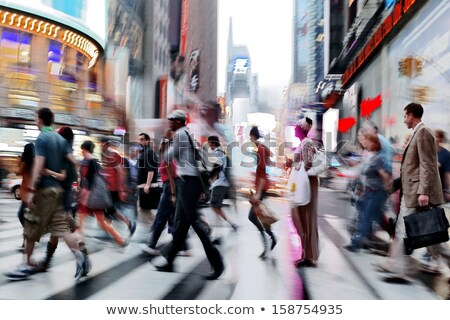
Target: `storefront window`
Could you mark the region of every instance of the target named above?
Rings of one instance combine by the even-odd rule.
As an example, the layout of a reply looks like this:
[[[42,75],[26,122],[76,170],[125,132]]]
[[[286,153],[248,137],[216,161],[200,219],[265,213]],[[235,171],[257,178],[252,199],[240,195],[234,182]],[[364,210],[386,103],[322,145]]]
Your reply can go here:
[[[78,87],[77,72],[77,63],[76,58],[71,59],[69,50],[71,49],[60,42],[52,40],[49,45],[48,60],[48,68],[50,76],[50,92],[49,99],[51,103],[51,109],[59,111],[73,111],[76,105],[76,99]]]
[[[31,35],[27,33],[6,28],[3,28],[1,33],[0,46],[0,61],[2,69],[9,66],[17,66],[29,68],[31,65]]]
[[[70,48],[63,44],[54,40],[50,42],[48,55],[49,71],[50,75],[58,76],[60,80],[68,82],[75,83],[78,81],[77,73],[78,67],[78,62],[76,58],[71,59],[69,51],[70,51]]]

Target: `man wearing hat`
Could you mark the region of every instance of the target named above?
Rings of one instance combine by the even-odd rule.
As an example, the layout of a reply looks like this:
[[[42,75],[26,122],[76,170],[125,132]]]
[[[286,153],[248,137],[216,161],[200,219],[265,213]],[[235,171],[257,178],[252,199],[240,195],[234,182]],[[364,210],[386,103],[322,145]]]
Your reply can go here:
[[[194,155],[194,150],[196,143],[192,135],[188,130],[186,126],[186,115],[184,111],[180,110],[176,110],[168,116],[170,128],[174,133],[172,146],[168,150],[165,155],[165,159],[169,164],[175,159],[177,162],[177,173],[179,178],[176,183],[176,207],[173,236],[173,240],[167,247],[162,249],[161,254],[167,259],[167,264],[155,267],[157,271],[173,272],[174,268],[173,264],[177,254],[183,246],[191,225],[201,241],[208,259],[212,268],[212,272],[205,278],[209,280],[215,280],[224,272],[224,266],[221,254],[211,241],[208,234],[209,228],[201,218],[198,209],[198,202],[201,192],[201,182],[199,176],[199,170]]]
[[[212,153],[212,157],[208,159],[213,168],[211,173],[213,181],[210,188],[211,192],[211,197],[210,204],[212,209],[216,215],[221,217],[230,224],[234,231],[238,230],[237,229],[237,225],[229,220],[224,211],[222,210],[223,202],[227,194],[230,184],[226,176],[225,170],[226,170],[228,165],[226,155],[221,147],[220,142],[218,136],[213,135],[208,137],[208,144],[211,149]]]

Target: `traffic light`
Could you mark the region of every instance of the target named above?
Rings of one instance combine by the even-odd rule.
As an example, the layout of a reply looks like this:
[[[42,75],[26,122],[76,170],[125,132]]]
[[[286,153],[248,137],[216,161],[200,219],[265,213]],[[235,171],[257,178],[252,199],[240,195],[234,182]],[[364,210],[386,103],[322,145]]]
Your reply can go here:
[[[412,58],[410,57],[403,57],[399,62],[399,72],[401,76],[406,76],[410,78],[412,77]]]
[[[415,58],[414,61],[414,70],[416,75],[421,75],[422,73],[423,65],[423,61],[419,58]]]
[[[421,58],[408,56],[407,57],[403,57],[399,62],[399,73],[401,76],[405,76],[409,78],[412,78],[422,74],[423,66],[423,62]]]

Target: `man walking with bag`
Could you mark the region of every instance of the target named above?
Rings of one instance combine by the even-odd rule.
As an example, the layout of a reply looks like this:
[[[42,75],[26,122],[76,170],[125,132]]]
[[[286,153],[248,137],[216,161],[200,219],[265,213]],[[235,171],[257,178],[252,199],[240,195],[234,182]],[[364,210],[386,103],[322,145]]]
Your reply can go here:
[[[404,122],[408,129],[412,129],[412,135],[404,151],[401,166],[401,176],[394,181],[394,190],[400,188],[401,192],[401,198],[400,210],[395,230],[395,236],[393,241],[390,246],[388,262],[379,266],[380,271],[393,273],[382,281],[393,283],[409,283],[406,278],[407,264],[406,258],[404,255],[405,250],[404,239],[406,237],[405,228],[404,217],[409,215],[417,211],[417,207],[425,207],[431,204],[435,205],[439,205],[443,203],[442,193],[438,170],[436,154],[436,146],[433,131],[423,124],[421,119],[424,111],[422,105],[415,103],[410,103],[404,109]],[[442,243],[428,248],[432,256],[432,261],[434,272],[439,273],[443,273],[450,281],[450,269],[442,259],[440,255]]]
[[[209,228],[200,217],[197,207],[202,188],[199,176],[199,169],[194,155],[195,153],[193,139],[190,132],[186,129],[186,114],[181,110],[176,110],[169,116],[170,126],[171,130],[175,132],[173,139],[173,145],[169,149],[165,156],[165,160],[170,163],[175,159],[177,162],[177,170],[178,178],[176,184],[176,208],[174,225],[173,240],[167,247],[161,250],[161,254],[166,258],[167,264],[155,267],[157,271],[173,272],[173,263],[178,252],[182,247],[185,241],[191,225],[201,241],[208,259],[212,268],[212,272],[205,278],[209,280],[215,280],[224,272],[224,266],[221,254],[212,243],[208,235]]]

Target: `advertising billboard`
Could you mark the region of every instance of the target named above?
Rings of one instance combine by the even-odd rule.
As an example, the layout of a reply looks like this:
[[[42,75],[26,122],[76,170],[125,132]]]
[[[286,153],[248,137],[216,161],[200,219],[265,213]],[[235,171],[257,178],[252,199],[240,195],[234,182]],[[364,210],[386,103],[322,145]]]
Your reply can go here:
[[[0,5],[50,19],[61,23],[80,31],[89,36],[100,44],[104,49],[106,38],[106,24],[107,20],[106,13],[107,0],[97,0],[93,1],[83,0],[73,0],[69,1],[57,0],[35,0],[31,1],[15,0],[0,0]]]
[[[233,68],[233,73],[236,74],[247,74],[248,70],[250,66],[250,59],[247,57],[237,57],[234,59]]]

